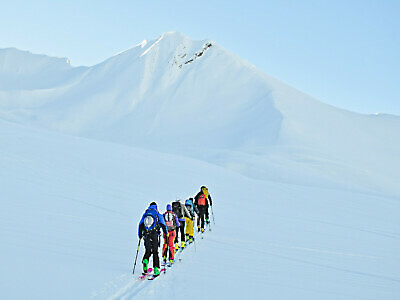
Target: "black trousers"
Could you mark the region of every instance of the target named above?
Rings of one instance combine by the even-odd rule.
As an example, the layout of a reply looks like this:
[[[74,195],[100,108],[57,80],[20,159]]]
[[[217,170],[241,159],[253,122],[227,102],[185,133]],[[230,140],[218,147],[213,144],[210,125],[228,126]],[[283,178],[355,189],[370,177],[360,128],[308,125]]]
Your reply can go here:
[[[208,211],[209,207],[207,205],[205,208],[205,219],[208,220],[209,220],[209,209]]]
[[[144,236],[145,252],[142,261],[145,259],[149,260],[151,255],[153,255],[153,267],[155,267],[160,268],[159,253],[158,254],[159,242],[159,233],[155,231],[150,233],[149,233]]]
[[[199,205],[198,208],[199,212],[197,220],[197,225],[200,226],[202,227],[200,228],[204,228],[205,216],[208,220],[208,207],[205,205]]]
[[[181,242],[183,241],[184,243],[185,239],[185,221],[178,221],[180,222],[180,226],[176,228],[176,235],[174,243],[178,243],[178,237],[180,231],[181,238]]]

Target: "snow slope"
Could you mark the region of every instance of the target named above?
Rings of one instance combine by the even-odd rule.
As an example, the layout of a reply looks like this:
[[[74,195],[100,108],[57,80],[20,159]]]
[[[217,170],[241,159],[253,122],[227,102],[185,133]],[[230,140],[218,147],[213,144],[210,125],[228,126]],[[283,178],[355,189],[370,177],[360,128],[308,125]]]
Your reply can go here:
[[[156,40],[146,41],[95,66],[74,68],[63,58],[53,58],[14,49],[0,49],[0,265],[0,299],[148,299],[186,297],[197,299],[238,299],[259,298],[282,299],[398,299],[400,294],[400,254],[399,117],[386,115],[368,116],[345,111],[323,104],[271,78],[210,40],[194,41],[178,33],[166,33]],[[207,185],[214,200],[215,228],[182,253],[182,261],[155,281],[138,283],[131,275],[137,244],[137,222],[150,201],[157,201],[162,211],[167,203],[179,197],[183,199],[194,195],[201,185]]]
[[[371,116],[356,114],[326,105],[264,74],[251,65],[209,40],[195,41],[176,32],[164,33],[156,40],[146,41],[99,64],[88,68],[73,68],[62,59],[52,58],[12,49],[0,50],[0,74],[8,80],[0,86],[0,117],[6,120],[60,131],[65,133],[170,153],[180,154],[222,166],[253,178],[282,182],[363,191],[399,196],[400,162],[400,118],[396,116],[375,115]],[[20,71],[16,72],[12,67],[17,61]]]
[[[2,191],[0,217],[1,246],[0,299],[149,299],[186,297],[189,292],[192,299],[238,299],[259,298],[282,299],[397,299],[400,292],[400,236],[398,219],[400,208],[398,199],[344,191],[284,184],[251,179],[225,169],[192,159],[35,129],[0,121],[0,179]],[[131,273],[137,242],[137,222],[150,201],[156,200],[163,210],[166,203],[178,197],[184,198],[195,194],[202,184],[207,184],[214,199],[215,227],[182,254],[182,261],[154,282],[136,282]],[[142,246],[139,257],[143,255]]]

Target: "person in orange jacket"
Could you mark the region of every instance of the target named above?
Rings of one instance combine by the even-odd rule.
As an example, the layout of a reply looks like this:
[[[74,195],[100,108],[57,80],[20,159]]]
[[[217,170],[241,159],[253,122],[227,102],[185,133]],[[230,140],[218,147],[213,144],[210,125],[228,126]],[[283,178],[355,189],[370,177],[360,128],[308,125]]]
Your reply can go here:
[[[195,210],[198,215],[197,223],[198,229],[198,231],[204,232],[204,225],[205,221],[208,225],[210,223],[208,210],[209,206],[212,206],[212,201],[211,196],[208,191],[208,187],[202,186],[200,190],[196,196],[195,197]]]

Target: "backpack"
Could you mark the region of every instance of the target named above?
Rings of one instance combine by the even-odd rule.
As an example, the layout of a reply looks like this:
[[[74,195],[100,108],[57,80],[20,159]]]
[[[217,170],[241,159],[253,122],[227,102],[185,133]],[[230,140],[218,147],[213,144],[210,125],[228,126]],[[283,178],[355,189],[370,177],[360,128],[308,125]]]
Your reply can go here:
[[[192,204],[192,200],[191,199],[187,199],[185,202],[186,207],[187,206],[190,206],[191,208]]]
[[[209,194],[208,192],[208,188],[204,187],[203,189],[202,187],[202,192],[203,192],[206,198],[208,198]]]
[[[144,227],[146,232],[149,232],[159,228],[158,217],[158,212],[156,209],[152,208],[149,208],[145,211],[143,221]]]
[[[169,211],[168,211],[164,214],[164,218],[169,232],[175,230],[177,224],[176,223],[175,217],[173,212]]]
[[[178,219],[182,219],[183,217],[181,205],[181,203],[177,201],[172,203],[172,208],[173,212],[177,215]]]
[[[205,206],[206,204],[206,196],[203,194],[201,194],[198,199],[198,205],[201,206]]]

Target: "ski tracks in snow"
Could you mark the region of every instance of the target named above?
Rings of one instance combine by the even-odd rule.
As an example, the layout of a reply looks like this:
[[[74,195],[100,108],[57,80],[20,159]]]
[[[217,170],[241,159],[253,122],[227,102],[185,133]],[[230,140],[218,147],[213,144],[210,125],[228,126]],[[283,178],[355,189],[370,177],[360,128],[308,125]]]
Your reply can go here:
[[[103,288],[98,291],[92,292],[90,299],[99,299],[118,300],[131,299],[141,291],[146,288],[146,287],[150,282],[147,280],[140,281],[137,279],[139,275],[135,274],[132,278],[132,275],[127,274],[123,274],[104,284]]]
[[[146,279],[142,281],[138,280],[139,275],[133,275],[134,278],[129,279],[127,283],[116,291],[114,288],[114,293],[110,296],[104,299],[104,293],[100,299],[117,300],[128,300],[133,299],[150,285],[154,286],[148,290],[148,295],[151,299],[152,291],[162,288],[166,284],[165,277],[172,269],[168,269],[167,274],[160,274],[160,277],[155,279],[154,281],[150,281]],[[128,278],[132,275],[124,274],[123,276]]]
[[[120,287],[121,283],[121,282],[125,281],[128,275],[127,274],[123,274],[121,275],[116,277],[115,279],[105,283],[103,287],[103,288],[97,291],[93,291],[91,294],[90,299],[95,299],[100,297],[102,299],[108,294],[115,291],[116,290]]]
[[[108,298],[108,300],[120,300],[131,299],[147,286],[150,282],[148,280],[138,281],[136,277],[132,278],[127,284],[117,291],[115,294]]]
[[[147,289],[149,285],[152,285],[152,288],[148,289],[148,292],[145,298],[152,298],[153,291],[165,288],[169,280],[165,277],[169,275],[171,276],[170,272],[174,270],[174,266],[173,268],[167,268],[166,274],[160,274],[160,277],[152,281],[144,280],[142,281],[138,280],[139,273],[132,276],[131,274],[123,274],[117,277],[113,280],[104,284],[104,286],[101,290],[97,292],[93,292],[90,298],[91,299],[124,300],[134,299],[138,294]],[[180,259],[182,251],[180,251],[175,256],[176,262],[181,260]],[[197,251],[194,249],[190,249],[194,247],[192,244],[189,249],[185,249],[185,251]],[[196,234],[196,238],[200,237]],[[139,296],[142,298],[143,294]]]

